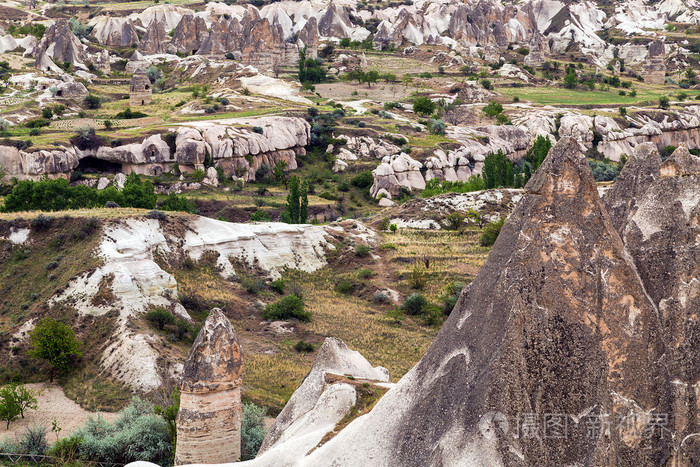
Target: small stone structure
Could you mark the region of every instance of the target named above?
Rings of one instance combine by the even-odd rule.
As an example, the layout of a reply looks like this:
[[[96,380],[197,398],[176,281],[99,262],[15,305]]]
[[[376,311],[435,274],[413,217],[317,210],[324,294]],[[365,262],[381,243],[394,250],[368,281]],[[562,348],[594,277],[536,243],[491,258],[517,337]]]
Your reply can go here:
[[[665,79],[666,67],[664,62],[665,56],[665,44],[660,40],[652,42],[649,46],[649,54],[643,65],[643,77],[645,83],[654,84],[665,84]]]
[[[235,462],[240,458],[242,409],[241,400],[241,381],[242,363],[240,349],[233,327],[220,308],[213,308],[196,339],[184,365],[180,405],[176,422],[177,430],[177,441],[175,459],[175,465],[196,463],[209,464]]]
[[[140,69],[133,74],[130,85],[130,97],[129,102],[131,107],[143,106],[151,103],[152,97],[152,86],[150,80],[146,74],[145,70]]]

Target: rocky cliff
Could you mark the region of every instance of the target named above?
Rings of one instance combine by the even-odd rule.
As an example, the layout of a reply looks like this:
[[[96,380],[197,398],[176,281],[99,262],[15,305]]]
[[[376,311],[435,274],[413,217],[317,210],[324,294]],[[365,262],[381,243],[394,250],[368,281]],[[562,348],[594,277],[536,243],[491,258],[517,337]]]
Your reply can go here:
[[[286,162],[289,170],[297,168],[295,156],[304,152],[310,138],[310,126],[304,119],[291,117],[261,117],[256,118],[232,119],[181,124],[175,131],[175,152],[164,140],[167,134],[149,136],[141,142],[112,147],[103,146],[96,149],[81,150],[73,146],[60,150],[20,151],[10,146],[0,146],[0,164],[7,176],[22,179],[37,179],[45,175],[52,177],[67,176],[80,165],[82,159],[89,157],[121,165],[121,172],[134,172],[147,175],[158,175],[172,170],[176,163],[184,172],[203,168],[206,154],[211,155],[216,166],[221,167],[226,175],[240,177],[246,180],[254,179],[256,171],[264,164],[273,167],[280,161]],[[262,128],[262,133],[253,132],[253,127]]]
[[[176,420],[177,434],[177,443],[175,457],[175,465],[195,462],[208,464],[228,462],[234,462],[241,457],[241,429],[242,411],[241,398],[242,366],[241,351],[232,325],[221,309],[216,308],[211,310],[190,351],[184,366],[180,391],[180,405]]]

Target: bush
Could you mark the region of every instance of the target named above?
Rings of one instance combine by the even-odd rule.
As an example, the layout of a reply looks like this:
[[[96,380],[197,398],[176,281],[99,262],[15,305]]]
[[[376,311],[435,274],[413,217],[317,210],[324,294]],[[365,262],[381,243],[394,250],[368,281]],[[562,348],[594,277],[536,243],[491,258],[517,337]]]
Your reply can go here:
[[[34,455],[45,455],[47,452],[49,447],[47,439],[46,427],[37,425],[33,425],[26,428],[26,430],[21,434],[20,445],[23,453]]]
[[[281,278],[276,280],[275,280],[270,283],[270,289],[281,295],[285,294],[284,293],[285,285],[285,280]]]
[[[47,230],[51,227],[53,220],[51,217],[43,216],[45,215],[41,214],[31,221],[31,226],[33,230],[38,231],[43,231]]]
[[[147,117],[148,115],[142,112],[138,111],[132,111],[131,108],[127,107],[126,109],[121,112],[117,113],[114,117],[116,119],[133,119]]]
[[[254,126],[252,129],[252,131],[258,134],[263,134],[263,128],[258,126]]]
[[[50,375],[50,381],[53,381],[54,372],[64,373],[71,369],[74,359],[79,358],[82,354],[80,348],[82,343],[76,339],[74,331],[70,327],[59,321],[54,320],[50,318],[45,318],[37,323],[35,327],[30,333],[31,350],[27,354],[32,358],[45,360],[51,366]]]
[[[485,106],[482,110],[483,113],[490,117],[494,117],[499,114],[503,112],[503,106],[499,103],[495,101],[491,101],[490,103]]]
[[[179,211],[191,213],[195,213],[197,210],[194,202],[188,199],[184,196],[179,196],[174,193],[170,193],[164,202],[160,203],[159,208],[165,211]]]
[[[276,303],[267,305],[262,315],[263,319],[272,321],[275,320],[282,320],[295,318],[301,321],[310,321],[311,316],[310,312],[306,311],[305,312],[303,300],[298,296],[294,294],[282,298]]]
[[[659,98],[659,108],[664,109],[668,109],[670,105],[670,102],[669,97],[665,96],[663,96]]]
[[[260,279],[246,279],[248,278],[242,280],[241,284],[246,291],[252,295],[256,295],[265,289],[266,285],[264,280]]]
[[[353,282],[347,279],[343,279],[335,286],[335,291],[341,294],[345,295],[349,295],[354,292],[355,286]]]
[[[416,315],[420,315],[428,310],[429,304],[426,298],[423,295],[415,293],[417,294],[413,294],[407,298],[401,308],[406,314],[415,316]]]
[[[359,189],[365,189],[370,187],[374,182],[373,176],[371,171],[366,171],[360,173],[351,179],[351,184]]]
[[[465,284],[461,282],[451,282],[446,288],[445,293],[442,298],[443,302],[443,309],[442,311],[444,315],[448,316],[454,308],[459,298],[460,294],[462,290],[465,286]]]
[[[418,97],[413,99],[413,110],[416,114],[426,116],[433,114],[436,108],[436,105],[430,98],[422,96],[424,97]]]
[[[356,256],[361,257],[365,257],[369,256],[371,252],[371,248],[369,246],[363,245],[359,245],[355,247],[355,252]]]
[[[243,402],[243,408],[241,430],[241,460],[245,461],[255,458],[265,436],[265,426],[264,422],[266,414],[266,409],[249,402]]]
[[[267,212],[262,210],[263,209],[258,209],[253,213],[251,214],[250,219],[251,221],[264,222],[270,222],[271,220],[270,216]]]
[[[313,345],[302,340],[300,340],[294,345],[293,349],[299,353],[309,353],[314,351],[314,347]]]
[[[151,405],[147,402],[135,397],[129,406],[122,411],[118,419],[113,423],[109,423],[100,415],[95,418],[90,417],[85,426],[77,431],[74,435],[82,439],[80,446],[80,459],[87,461],[125,464],[137,461],[146,461],[164,465],[169,464],[172,455],[171,436],[167,423],[164,418],[154,413]]]
[[[82,440],[80,437],[74,435],[70,437],[61,439],[55,442],[48,451],[47,455],[59,458],[67,463],[78,459]]]
[[[450,230],[459,230],[464,224],[464,216],[459,212],[454,212],[446,216],[445,221],[446,219],[447,228]]]
[[[501,217],[499,220],[491,222],[485,226],[480,239],[480,246],[492,246],[495,242],[506,220],[506,217]]]
[[[103,145],[104,143],[103,139],[95,133],[95,129],[91,127],[84,127],[86,128],[81,128],[76,131],[76,135],[72,137],[70,141],[81,150],[96,149]]]
[[[373,271],[369,269],[363,268],[365,269],[360,269],[357,274],[359,279],[364,280],[372,278],[375,275]]]
[[[84,100],[84,105],[89,109],[99,109],[101,106],[101,101],[100,97],[92,94],[87,95]]]
[[[166,325],[171,325],[175,323],[175,317],[169,312],[161,308],[158,308],[146,314],[146,319],[150,322],[154,324],[158,330],[163,330]]]

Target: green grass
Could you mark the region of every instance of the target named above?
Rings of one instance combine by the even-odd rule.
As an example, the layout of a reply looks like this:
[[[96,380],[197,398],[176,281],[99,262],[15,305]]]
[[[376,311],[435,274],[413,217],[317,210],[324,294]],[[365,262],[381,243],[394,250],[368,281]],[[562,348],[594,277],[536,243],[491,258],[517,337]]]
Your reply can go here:
[[[596,90],[592,91],[580,89],[573,90],[560,87],[498,87],[497,92],[505,96],[511,97],[518,96],[521,101],[529,101],[533,103],[545,105],[629,105],[649,103],[656,106],[660,96],[676,94],[682,90],[669,88],[643,88],[637,87],[637,95],[633,97],[619,95],[618,90],[630,91],[626,89],[611,88],[607,91]],[[700,93],[687,92],[693,100]]]

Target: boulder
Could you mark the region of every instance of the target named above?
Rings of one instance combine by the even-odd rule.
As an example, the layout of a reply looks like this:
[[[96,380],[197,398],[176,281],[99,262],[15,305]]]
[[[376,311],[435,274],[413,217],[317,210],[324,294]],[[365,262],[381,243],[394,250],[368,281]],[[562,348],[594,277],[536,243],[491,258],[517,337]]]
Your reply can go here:
[[[336,159],[334,162],[333,169],[332,167],[333,172],[337,173],[338,172],[343,172],[347,170],[348,166],[348,165],[345,161],[340,159]]]
[[[114,186],[118,189],[123,189],[126,181],[126,175],[122,173],[117,173],[114,178],[113,181]]]
[[[103,190],[108,187],[111,183],[111,182],[108,178],[104,177],[100,177],[97,184],[97,190]]]
[[[232,325],[221,309],[215,307],[209,314],[192,347],[184,366],[181,387],[180,405],[176,421],[177,433],[177,443],[175,457],[175,464],[236,462],[241,456],[241,429],[242,409],[241,400],[242,366],[241,351]]]
[[[420,171],[423,166],[421,163],[413,159],[408,154],[402,153],[397,155],[384,157],[381,164],[377,168],[373,170],[374,183],[370,189],[370,194],[374,197],[379,196],[380,191],[383,190],[391,195],[390,197],[394,197],[399,195],[402,187],[411,190],[423,190],[425,187],[425,181]]]

